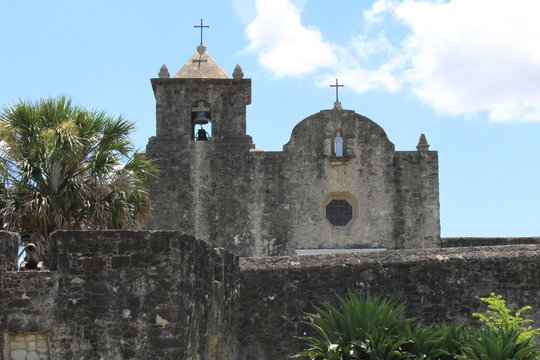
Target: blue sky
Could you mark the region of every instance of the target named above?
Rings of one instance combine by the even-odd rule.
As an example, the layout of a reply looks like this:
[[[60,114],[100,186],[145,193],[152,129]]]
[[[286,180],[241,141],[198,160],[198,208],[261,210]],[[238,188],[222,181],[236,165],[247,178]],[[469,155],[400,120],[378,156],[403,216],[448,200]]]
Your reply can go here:
[[[66,94],[83,106],[105,110],[114,115],[122,114],[138,125],[133,140],[140,149],[144,148],[148,137],[155,134],[155,104],[149,79],[156,76],[163,62],[174,74],[194,52],[199,40],[199,31],[193,28],[202,18],[210,27],[203,36],[209,52],[229,74],[238,63],[253,83],[252,103],[248,108],[248,132],[260,150],[280,150],[287,141],[294,125],[309,115],[332,107],[335,94],[330,85],[337,77],[345,86],[339,94],[343,107],[367,116],[382,126],[398,150],[414,150],[420,133],[425,133],[432,150],[439,150],[440,172],[441,225],[442,236],[540,236],[540,174],[538,142],[540,130],[540,24],[536,19],[540,6],[536,0],[449,0],[445,1],[395,0],[360,1],[270,0],[129,1],[125,0],[0,0],[0,106],[17,101]]]

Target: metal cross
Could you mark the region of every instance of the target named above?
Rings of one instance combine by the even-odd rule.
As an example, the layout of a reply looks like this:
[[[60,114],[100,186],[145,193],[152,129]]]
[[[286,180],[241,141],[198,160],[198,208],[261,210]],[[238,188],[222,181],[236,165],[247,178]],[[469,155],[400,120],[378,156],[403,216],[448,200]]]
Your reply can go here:
[[[338,88],[340,87],[344,87],[344,85],[339,85],[338,83],[338,79],[336,79],[336,81],[335,85],[330,85],[330,87],[335,87],[336,89],[336,102],[339,102],[338,93]]]
[[[205,63],[209,60],[205,59],[201,59],[202,55],[199,55],[199,59],[193,59],[192,62],[194,63],[198,63],[198,67],[200,68],[201,63]]]
[[[203,23],[203,19],[201,19],[201,21],[200,25],[195,25],[194,28],[200,28],[201,36],[201,41],[200,43],[202,46],[203,42],[203,28],[209,28],[209,26],[204,26]]]

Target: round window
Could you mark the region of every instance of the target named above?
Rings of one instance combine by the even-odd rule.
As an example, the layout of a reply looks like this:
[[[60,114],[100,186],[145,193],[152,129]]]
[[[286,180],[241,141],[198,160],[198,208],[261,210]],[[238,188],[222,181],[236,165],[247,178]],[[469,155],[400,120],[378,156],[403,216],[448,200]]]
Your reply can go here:
[[[346,226],[352,219],[353,215],[352,206],[345,200],[331,200],[326,207],[326,216],[328,220],[332,225],[337,226]]]

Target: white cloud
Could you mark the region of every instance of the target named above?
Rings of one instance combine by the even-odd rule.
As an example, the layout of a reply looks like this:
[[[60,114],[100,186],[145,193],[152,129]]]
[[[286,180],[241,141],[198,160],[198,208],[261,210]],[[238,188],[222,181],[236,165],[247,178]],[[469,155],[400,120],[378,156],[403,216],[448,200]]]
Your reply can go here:
[[[316,27],[302,25],[300,7],[305,0],[257,0],[257,15],[245,31],[250,42],[246,50],[257,53],[260,65],[278,77],[302,75],[315,72],[320,86],[326,86],[336,78],[347,78],[348,88],[360,93],[373,90],[386,92],[409,91],[441,113],[467,116],[485,112],[491,121],[501,122],[524,121],[540,121],[540,25],[536,15],[540,12],[540,1],[531,0],[378,0],[363,14],[366,25],[365,32],[348,41],[345,45],[330,44]],[[403,35],[403,26],[407,32]]]
[[[248,24],[255,18],[257,14],[255,4],[255,0],[233,0],[233,6],[237,15],[243,23]]]
[[[395,4],[396,0],[377,0],[370,9],[364,11],[364,18],[368,24],[380,24],[383,20],[383,15],[391,9]]]
[[[371,62],[373,49],[388,53],[388,60],[375,71],[369,73],[372,86],[360,86],[355,89],[360,92],[376,89],[393,91],[406,89],[441,113],[466,116],[486,112],[490,121],[499,122],[540,121],[540,61],[540,24],[535,17],[540,9],[540,4],[535,0],[517,0],[510,2],[503,0],[452,0],[448,1],[392,0],[377,0],[364,15],[368,31],[364,36],[376,43],[356,47],[368,55],[367,63]],[[383,34],[373,39],[372,33],[391,26],[388,15],[396,22],[406,26],[410,32],[402,43],[391,44]],[[356,73],[362,75],[366,69],[356,69]]]
[[[396,19],[407,25],[411,31],[410,37],[403,45],[403,52],[410,60],[410,66],[403,72],[418,97],[431,105],[438,111],[449,114],[468,114],[487,111],[490,121],[540,121],[540,64],[540,48],[537,43],[540,38],[540,22],[536,19],[540,6],[536,0],[453,0],[445,3],[407,0],[393,5],[392,11]]]
[[[246,51],[257,52],[259,64],[264,68],[271,71],[277,77],[305,75],[321,68],[332,66],[337,61],[331,44],[324,40],[318,28],[302,25],[299,7],[287,0],[257,0],[256,4],[257,10],[257,16],[247,27],[246,34],[250,42]],[[302,5],[304,1],[296,1],[297,4]]]
[[[353,63],[351,64],[344,61],[340,64],[341,71],[340,72],[344,74],[343,78],[351,83],[353,90],[359,93],[373,90],[394,93],[400,90],[404,81],[400,74],[407,59],[397,46],[391,43],[383,32],[369,36],[364,35],[353,39],[347,48],[348,56],[343,56],[343,59],[348,59]],[[360,83],[364,86],[355,85]],[[357,59],[362,59],[361,63]],[[359,76],[355,77],[356,72]]]
[[[397,73],[402,72],[404,58],[397,48],[388,42],[385,36],[381,33],[371,38],[360,36],[353,39],[347,47],[342,47],[337,50],[339,57],[339,61],[334,73],[324,75],[319,77],[318,86],[324,87],[333,82],[335,78],[342,79],[346,79],[348,89],[360,94],[369,91],[381,91],[394,93],[400,90],[403,80]]]

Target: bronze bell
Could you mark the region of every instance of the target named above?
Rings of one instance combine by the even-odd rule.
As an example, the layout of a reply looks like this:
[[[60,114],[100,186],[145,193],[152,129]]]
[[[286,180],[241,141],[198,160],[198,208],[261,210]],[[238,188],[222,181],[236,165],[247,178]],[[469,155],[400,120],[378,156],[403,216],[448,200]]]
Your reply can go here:
[[[208,132],[201,127],[197,132],[196,141],[200,141],[202,140],[204,141],[209,140],[209,136]]]
[[[205,112],[203,111],[198,111],[196,115],[196,117],[193,121],[194,124],[198,125],[202,125],[207,124],[210,122],[208,118],[205,117]]]

